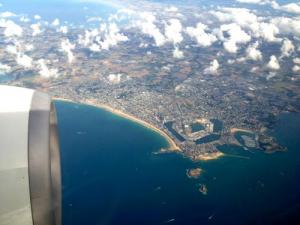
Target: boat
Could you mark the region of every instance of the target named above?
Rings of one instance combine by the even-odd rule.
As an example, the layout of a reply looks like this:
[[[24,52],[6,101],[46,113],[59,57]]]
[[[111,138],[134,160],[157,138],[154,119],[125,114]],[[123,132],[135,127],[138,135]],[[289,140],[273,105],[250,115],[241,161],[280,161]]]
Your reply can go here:
[[[207,195],[208,190],[205,184],[200,184],[199,190],[203,195]]]

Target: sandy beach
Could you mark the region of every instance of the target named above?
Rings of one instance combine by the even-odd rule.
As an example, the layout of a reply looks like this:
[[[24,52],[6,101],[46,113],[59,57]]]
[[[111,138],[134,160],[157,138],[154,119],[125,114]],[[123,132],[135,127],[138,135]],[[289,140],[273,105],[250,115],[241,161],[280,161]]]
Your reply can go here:
[[[115,109],[109,106],[104,104],[100,104],[93,100],[87,100],[83,102],[77,102],[79,103],[97,107],[105,110],[122,117],[130,120],[139,124],[140,124],[145,127],[154,131],[162,136],[167,140],[169,147],[168,146],[168,151],[181,151],[181,150],[171,138],[163,131],[151,124],[136,117],[131,115]],[[55,97],[54,100],[64,101],[69,102],[76,103],[76,102],[69,99]]]
[[[253,131],[239,128],[231,128],[230,131],[231,134],[233,134],[237,132],[242,132],[249,133],[253,134]]]
[[[219,158],[225,155],[223,154],[225,153],[223,153],[219,151],[218,152],[206,153],[204,153],[194,157],[193,160],[198,161],[205,161],[214,160]]]

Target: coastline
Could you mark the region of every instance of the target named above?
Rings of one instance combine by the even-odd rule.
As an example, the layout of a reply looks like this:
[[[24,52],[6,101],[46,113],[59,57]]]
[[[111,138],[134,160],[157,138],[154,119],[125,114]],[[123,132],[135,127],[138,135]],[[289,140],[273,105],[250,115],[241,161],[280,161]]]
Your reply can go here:
[[[200,155],[195,156],[193,159],[195,161],[208,161],[218,159],[226,155],[220,151],[216,151],[218,152],[204,153]]]
[[[100,104],[92,100],[88,100],[83,102],[76,102],[72,100],[59,97],[54,97],[51,99],[55,100],[68,102],[75,103],[84,104],[100,108],[119,116],[137,123],[159,134],[164,137],[168,144],[169,145],[167,149],[169,151],[177,151],[181,152],[182,151],[176,144],[169,136],[169,135],[155,126],[132,115],[128,114],[104,104]]]
[[[255,133],[254,132],[250,130],[239,128],[231,128],[230,131],[231,134],[235,134],[237,132],[243,132],[251,134]]]

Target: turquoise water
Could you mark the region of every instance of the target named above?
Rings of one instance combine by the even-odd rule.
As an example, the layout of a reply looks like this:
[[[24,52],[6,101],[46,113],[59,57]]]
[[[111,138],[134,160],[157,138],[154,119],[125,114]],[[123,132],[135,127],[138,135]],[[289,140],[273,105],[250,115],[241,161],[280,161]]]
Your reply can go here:
[[[9,74],[1,74],[1,71],[0,74],[0,83],[6,83],[6,82],[14,80],[14,77]]]
[[[299,224],[300,200],[300,154],[298,146],[300,145],[300,116],[293,114],[284,114],[280,117],[273,133],[281,143],[289,148],[289,152],[279,152],[271,155],[256,151],[246,151],[241,148],[223,145],[220,149],[229,155],[216,161],[194,163],[178,154],[154,154],[162,147],[166,147],[167,143],[161,136],[137,124],[100,109],[94,107],[62,102],[56,102],[57,107],[61,145],[63,181],[63,224],[67,225],[126,224],[180,224],[184,225],[211,224]],[[186,175],[186,169],[202,167],[204,172],[199,179],[189,179]],[[203,195],[198,190],[200,184],[205,184],[208,189],[208,195]]]

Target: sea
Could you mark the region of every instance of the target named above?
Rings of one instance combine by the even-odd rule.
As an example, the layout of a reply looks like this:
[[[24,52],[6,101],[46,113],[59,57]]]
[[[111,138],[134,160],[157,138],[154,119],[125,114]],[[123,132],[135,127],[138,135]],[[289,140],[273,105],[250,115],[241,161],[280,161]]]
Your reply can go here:
[[[104,110],[91,106],[67,102],[55,101],[58,115],[60,144],[61,148],[63,206],[62,211],[63,225],[160,225],[164,224],[177,225],[226,225],[259,224],[263,225],[300,224],[300,114],[285,113],[279,116],[273,130],[269,132],[276,137],[281,144],[287,147],[289,151],[267,154],[257,149],[246,150],[240,147],[230,146],[221,146],[220,150],[226,155],[218,160],[194,162],[178,153],[158,153],[161,148],[167,147],[168,143],[163,137],[151,130],[136,123]],[[204,171],[198,179],[190,179],[186,174],[187,170],[200,167]],[[201,184],[206,186],[208,191],[206,195],[198,191]]]

